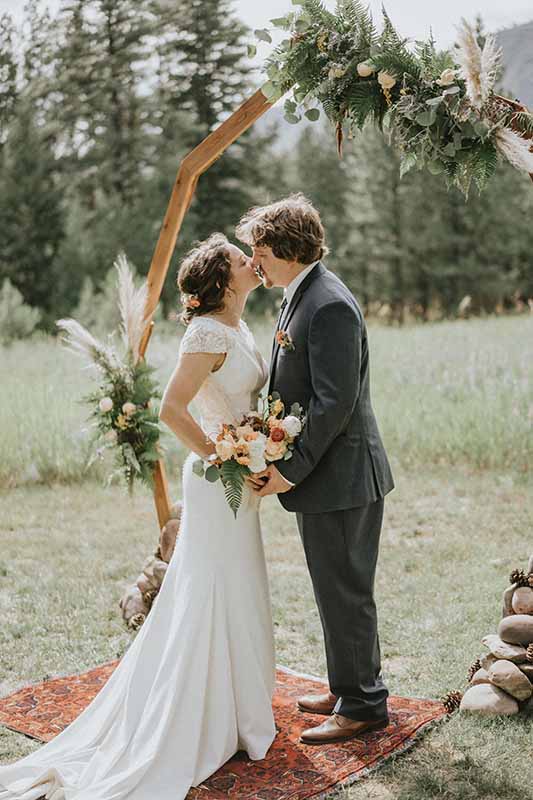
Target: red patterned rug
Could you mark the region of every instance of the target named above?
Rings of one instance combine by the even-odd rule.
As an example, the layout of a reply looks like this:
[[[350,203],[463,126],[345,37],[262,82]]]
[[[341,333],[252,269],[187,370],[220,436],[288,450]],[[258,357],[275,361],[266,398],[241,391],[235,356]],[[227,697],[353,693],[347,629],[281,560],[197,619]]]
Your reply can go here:
[[[278,667],[274,707],[279,732],[266,758],[261,761],[251,762],[244,752],[239,752],[203,784],[189,792],[187,800],[221,800],[228,797],[243,800],[300,800],[323,797],[342,785],[346,785],[362,777],[389,757],[410,747],[418,734],[446,716],[442,703],[432,700],[393,696],[389,698],[390,725],[385,729],[371,732],[343,743],[308,746],[299,743],[299,735],[303,729],[322,722],[324,717],[299,712],[296,708],[296,697],[315,691],[323,691],[325,682],[319,678],[296,673],[283,667]],[[50,679],[39,684],[27,686],[0,700],[0,724],[43,742],[51,740],[81,713],[108,679],[119,661],[114,660],[83,673]]]

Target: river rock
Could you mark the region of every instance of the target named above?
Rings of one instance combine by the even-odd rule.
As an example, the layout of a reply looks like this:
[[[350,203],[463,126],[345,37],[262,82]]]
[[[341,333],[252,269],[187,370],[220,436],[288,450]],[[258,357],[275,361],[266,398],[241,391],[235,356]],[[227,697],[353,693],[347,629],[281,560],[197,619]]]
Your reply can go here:
[[[517,700],[522,701],[529,699],[533,693],[533,688],[530,682],[524,673],[522,673],[516,664],[505,660],[499,660],[491,666],[488,674],[492,683],[505,691]]]
[[[480,657],[480,662],[483,669],[488,671],[492,665],[494,663],[499,659],[491,653],[489,653]]]
[[[503,618],[500,622],[498,628],[498,634],[503,641],[512,644],[520,644],[526,646],[533,642],[533,616],[524,614],[516,614]]]
[[[481,668],[475,673],[470,681],[470,686],[478,685],[483,684],[490,684],[491,682],[489,674],[485,669]]]
[[[517,587],[517,583],[514,583],[506,589],[503,593],[502,602],[502,618],[506,617],[515,613],[512,606],[512,601],[514,593]]]
[[[482,684],[470,687],[464,694],[460,704],[460,712],[464,712],[477,713],[483,715],[513,715],[519,712],[518,702],[513,698],[497,687],[489,684]]]
[[[515,614],[533,615],[533,589],[529,587],[519,587],[514,592],[512,600],[512,607]]]
[[[522,663],[518,665],[519,669],[527,676],[529,680],[533,683],[533,663],[529,663],[525,662],[527,663]]]
[[[491,634],[483,637],[482,642],[497,659],[502,659],[517,663],[526,662],[526,649],[520,645],[510,644],[504,641],[497,635]]]

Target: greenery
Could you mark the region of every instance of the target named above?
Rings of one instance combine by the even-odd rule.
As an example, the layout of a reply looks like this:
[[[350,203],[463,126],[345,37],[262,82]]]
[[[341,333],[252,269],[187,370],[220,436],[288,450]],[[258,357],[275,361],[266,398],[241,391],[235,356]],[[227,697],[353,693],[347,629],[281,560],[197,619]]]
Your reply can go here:
[[[25,304],[21,293],[13,286],[8,278],[4,278],[0,293],[0,343],[5,345],[30,336],[33,332],[41,317],[40,311]]]
[[[9,14],[0,15],[0,67],[5,78],[0,90],[0,285],[7,277],[26,305],[41,312],[35,329],[54,333],[56,318],[69,315],[106,334],[115,325],[116,307],[110,300],[110,264],[122,249],[140,279],[147,274],[180,159],[257,87],[245,49],[251,35],[223,0],[196,0],[159,8],[150,0],[63,0],[55,17],[43,10],[44,0],[27,3],[24,26],[17,30]],[[458,190],[446,191],[441,176],[411,168],[400,181],[401,157],[361,109],[358,124],[368,119],[362,132],[345,123],[344,159],[339,160],[324,118],[295,128],[282,120],[276,107],[237,142],[202,177],[179,237],[156,314],[157,327],[174,330],[179,304],[175,276],[180,257],[199,238],[219,229],[233,239],[235,223],[250,206],[270,201],[299,189],[320,208],[331,252],[326,265],[339,273],[361,302],[367,315],[389,323],[524,309],[533,297],[533,274],[531,269],[533,192],[529,180],[500,164],[493,175],[490,192],[471,192],[467,203]],[[276,292],[259,290],[249,299],[253,312],[273,312],[278,300]],[[529,117],[517,114],[521,126],[527,127]],[[306,111],[317,112],[315,100]],[[375,76],[362,80],[370,87]],[[379,86],[380,103],[387,102]],[[344,78],[331,79],[341,87]]]
[[[446,465],[450,468],[509,470],[526,479],[533,456],[533,408],[530,364],[533,358],[533,317],[527,315],[407,327],[403,330],[374,324],[369,327],[374,406],[388,448],[405,467],[413,468],[418,464]],[[104,484],[111,467],[107,452],[87,469],[90,431],[86,418],[86,409],[78,399],[93,389],[91,377],[73,361],[73,356],[52,337],[38,336],[27,342],[19,341],[1,350],[0,375],[3,401],[0,405],[0,424],[4,434],[0,442],[0,487],[7,489],[28,483],[63,484],[90,482]],[[178,337],[161,336],[156,329],[150,342],[150,362],[156,369],[154,380],[163,388],[175,366],[179,347]],[[166,445],[165,464],[170,475],[180,471],[184,452],[164,425],[160,429]],[[255,324],[250,320],[265,358],[269,356],[273,324]]]
[[[518,116],[513,103],[506,104],[494,97],[493,87],[497,76],[497,55],[488,36],[482,51],[473,30],[464,22],[461,40],[463,68],[451,51],[438,51],[433,39],[417,42],[414,49],[398,34],[384,8],[382,32],[378,33],[368,9],[357,0],[338,0],[335,14],[331,13],[319,0],[294,0],[299,9],[272,21],[273,26],[288,31],[289,38],[283,39],[267,60],[266,71],[268,78],[261,91],[273,102],[292,89],[292,97],[285,101],[286,120],[296,123],[304,116],[312,121],[320,117],[316,102],[336,126],[338,146],[340,152],[345,124],[352,130],[361,129],[370,119],[382,130],[385,124],[391,140],[401,153],[401,175],[415,167],[426,168],[433,174],[444,174],[448,186],[455,185],[467,195],[473,178],[481,191],[495,172],[500,145],[499,137],[503,127],[528,135],[533,128],[533,116],[523,109]],[[260,39],[271,39],[267,30],[255,32]],[[480,84],[479,99],[472,86]]]

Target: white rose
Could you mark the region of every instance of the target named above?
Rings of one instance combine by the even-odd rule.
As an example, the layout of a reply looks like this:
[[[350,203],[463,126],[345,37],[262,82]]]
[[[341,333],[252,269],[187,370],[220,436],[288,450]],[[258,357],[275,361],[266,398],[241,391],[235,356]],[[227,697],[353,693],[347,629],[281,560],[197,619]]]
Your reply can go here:
[[[380,71],[378,74],[378,81],[383,89],[391,89],[396,83],[396,78],[388,72],[384,71]]]
[[[122,406],[122,410],[124,414],[129,416],[129,415],[133,414],[136,410],[136,405],[133,403],[129,402],[125,402]]]
[[[284,418],[282,422],[282,426],[284,430],[289,436],[293,438],[300,434],[302,429],[302,425],[300,421],[297,417],[292,415],[288,415],[288,416]]]
[[[267,469],[267,465],[265,459],[259,457],[257,458],[251,458],[249,464],[248,463],[249,468],[252,473],[257,473],[262,472]]]
[[[373,65],[367,62],[360,62],[357,66],[357,72],[360,77],[368,77],[376,71]]]
[[[251,459],[253,460],[262,458],[264,455],[265,446],[267,438],[264,434],[258,432],[257,438],[248,442],[248,451]]]
[[[115,443],[117,439],[117,435],[116,430],[112,429],[114,430],[107,431],[104,437],[105,440],[111,443]]]
[[[113,402],[111,398],[109,397],[105,397],[100,400],[99,404],[99,408],[102,413],[106,413],[110,411],[113,407]]]
[[[440,78],[435,81],[438,85],[443,86],[449,86],[455,82],[456,76],[456,70],[449,68],[441,72]]]

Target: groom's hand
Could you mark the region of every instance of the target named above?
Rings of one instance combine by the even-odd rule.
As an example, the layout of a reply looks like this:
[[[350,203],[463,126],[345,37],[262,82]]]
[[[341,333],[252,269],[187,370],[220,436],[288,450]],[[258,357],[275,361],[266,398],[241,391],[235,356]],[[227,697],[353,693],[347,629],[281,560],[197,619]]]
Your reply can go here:
[[[258,496],[262,497],[273,494],[285,493],[291,489],[293,485],[285,479],[272,463],[267,469],[262,472],[253,474],[246,479],[250,486]]]

